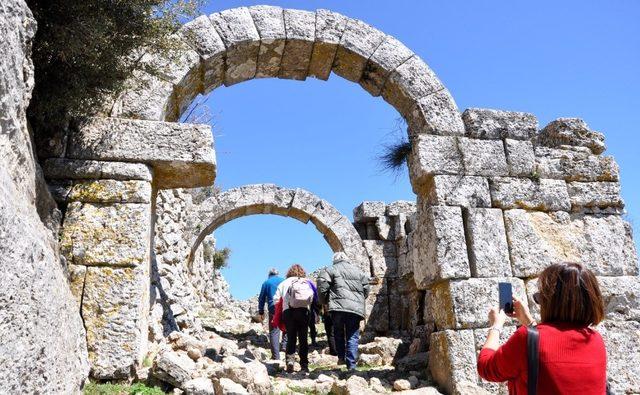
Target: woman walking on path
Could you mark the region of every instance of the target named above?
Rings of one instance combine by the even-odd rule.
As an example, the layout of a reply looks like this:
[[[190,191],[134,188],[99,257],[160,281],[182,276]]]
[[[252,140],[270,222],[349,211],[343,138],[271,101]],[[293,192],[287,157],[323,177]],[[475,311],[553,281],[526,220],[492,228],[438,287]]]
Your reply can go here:
[[[300,358],[301,371],[308,372],[308,343],[309,309],[313,302],[317,300],[317,291],[311,281],[307,279],[305,270],[299,264],[294,264],[289,269],[286,276],[287,277],[278,287],[274,296],[275,304],[282,300],[282,315],[285,325],[288,339],[286,347],[286,358],[287,372],[294,372],[296,344],[299,343],[298,354]]]
[[[538,356],[537,380],[530,383],[528,375],[528,350],[536,350],[535,346],[528,348],[527,344],[529,335],[535,345],[536,330],[528,327],[535,324],[526,304],[519,300],[514,300],[514,315],[522,326],[509,339],[504,345],[500,346],[499,339],[506,317],[504,311],[494,308],[489,311],[490,328],[486,342],[479,355],[477,364],[479,375],[484,379],[495,382],[508,381],[509,394],[532,394],[529,385],[537,385],[537,394],[564,394],[601,395],[606,393],[606,352],[602,336],[591,327],[601,322],[604,317],[604,305],[597,279],[591,271],[576,263],[551,264],[538,277],[538,291],[532,298],[540,305],[541,321],[536,327],[539,338],[538,351],[531,354]],[[534,359],[532,374],[536,378],[536,364]]]

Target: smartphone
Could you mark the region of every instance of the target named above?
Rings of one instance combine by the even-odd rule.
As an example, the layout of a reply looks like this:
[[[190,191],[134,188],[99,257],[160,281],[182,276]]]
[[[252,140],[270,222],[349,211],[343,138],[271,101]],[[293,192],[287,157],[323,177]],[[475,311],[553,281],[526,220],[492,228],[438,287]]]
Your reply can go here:
[[[512,283],[499,283],[499,303],[500,309],[504,310],[505,314],[513,314],[514,312],[513,306]]]

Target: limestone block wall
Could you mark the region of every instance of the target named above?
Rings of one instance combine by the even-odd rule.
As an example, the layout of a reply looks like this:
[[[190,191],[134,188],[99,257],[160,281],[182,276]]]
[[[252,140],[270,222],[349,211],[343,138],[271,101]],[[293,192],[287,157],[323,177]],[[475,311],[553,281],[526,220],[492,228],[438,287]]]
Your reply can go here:
[[[0,117],[0,273],[0,370],[0,387],[2,392],[15,394],[38,393],[76,393],[88,375],[87,352],[83,325],[68,285],[64,266],[60,260],[56,234],[61,216],[46,188],[34,150],[25,114],[31,96],[34,69],[30,57],[32,40],[36,30],[36,23],[25,2],[21,0],[3,0],[0,9]]]
[[[609,313],[602,327],[609,353],[609,378],[616,392],[635,391],[638,387],[638,320],[632,315],[614,312],[634,311],[638,298],[638,262],[630,226],[621,216],[624,206],[619,194],[619,169],[611,157],[602,156],[604,141],[602,134],[592,131],[580,120],[559,118],[538,132],[536,118],[529,114],[489,110],[469,109],[462,114],[466,129],[466,137],[416,136],[412,155],[428,172],[416,174],[418,198],[415,230],[409,236],[412,246],[407,255],[407,269],[412,271],[416,286],[428,294],[426,304],[436,329],[430,340],[430,369],[434,379],[454,394],[462,383],[477,384],[494,391],[499,390],[495,385],[481,382],[475,372],[476,354],[483,341],[487,325],[486,310],[497,301],[497,282],[510,281],[517,296],[529,299],[530,308],[535,309],[531,296],[535,288],[535,276],[550,263],[560,261],[579,261],[594,271],[602,283]],[[624,364],[620,364],[619,353],[625,354]]]

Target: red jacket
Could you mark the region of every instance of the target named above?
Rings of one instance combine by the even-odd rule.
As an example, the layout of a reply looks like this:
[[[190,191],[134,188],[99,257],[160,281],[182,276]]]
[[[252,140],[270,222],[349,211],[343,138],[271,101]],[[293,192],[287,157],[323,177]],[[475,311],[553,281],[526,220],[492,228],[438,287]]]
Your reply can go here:
[[[537,325],[540,336],[539,347],[540,369],[539,367],[538,395],[554,394],[603,395],[606,390],[606,351],[601,335],[593,329],[560,323]],[[482,349],[478,358],[478,374],[486,380],[496,382],[508,381],[509,394],[527,395],[527,327],[520,327],[505,344],[495,351],[487,348]]]
[[[286,332],[286,329],[283,317],[283,302],[284,298],[280,298],[280,300],[276,303],[275,310],[273,318],[271,322],[272,327],[276,327],[280,329],[282,332]]]

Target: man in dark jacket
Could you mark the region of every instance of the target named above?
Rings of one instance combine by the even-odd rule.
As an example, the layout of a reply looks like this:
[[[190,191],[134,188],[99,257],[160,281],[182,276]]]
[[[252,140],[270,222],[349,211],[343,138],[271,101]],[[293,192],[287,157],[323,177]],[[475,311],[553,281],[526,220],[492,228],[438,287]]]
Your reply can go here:
[[[343,252],[334,253],[333,265],[322,271],[318,277],[318,290],[321,304],[327,304],[333,323],[333,329],[336,348],[340,364],[346,364],[349,370],[355,370],[358,357],[357,353],[359,338],[359,323],[365,316],[365,301],[369,292],[369,276],[357,266],[347,260],[347,255]]]
[[[278,286],[284,279],[278,275],[277,269],[273,268],[269,272],[267,280],[262,285],[258,301],[258,313],[262,322],[264,315],[264,306],[266,302],[268,308],[269,332],[269,336],[271,348],[272,359],[276,360],[280,359],[280,351],[281,347],[280,342],[280,329],[276,326],[272,326],[272,320],[275,313],[274,295]],[[286,343],[286,334],[283,338],[283,343]]]

